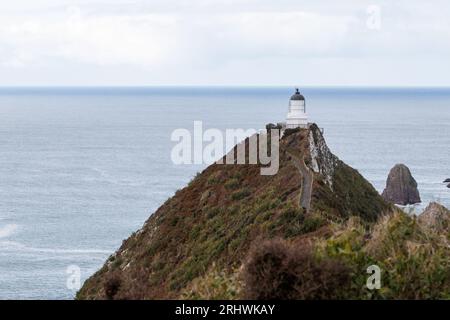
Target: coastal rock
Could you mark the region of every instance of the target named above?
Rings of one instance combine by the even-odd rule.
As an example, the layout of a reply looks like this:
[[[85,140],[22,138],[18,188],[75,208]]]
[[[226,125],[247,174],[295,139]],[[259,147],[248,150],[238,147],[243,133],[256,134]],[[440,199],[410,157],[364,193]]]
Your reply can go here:
[[[335,155],[331,153],[324,139],[320,129],[314,124],[312,124],[311,129],[308,136],[309,142],[309,150],[311,159],[311,163],[310,167],[314,172],[319,173],[325,178],[325,182],[332,188],[333,186],[333,178],[339,159]]]
[[[450,188],[450,184],[449,185],[448,183],[447,188]]]
[[[450,178],[447,178],[447,179],[442,182],[446,183],[450,183]]]
[[[421,201],[418,189],[417,188],[417,183],[413,177],[409,169],[406,165],[402,164],[396,164],[391,170],[388,176],[386,186],[381,196],[387,201],[396,204],[400,205],[404,205],[420,203]]]
[[[419,222],[428,227],[440,231],[450,231],[450,210],[443,206],[435,202],[431,202],[424,211],[419,217]]]

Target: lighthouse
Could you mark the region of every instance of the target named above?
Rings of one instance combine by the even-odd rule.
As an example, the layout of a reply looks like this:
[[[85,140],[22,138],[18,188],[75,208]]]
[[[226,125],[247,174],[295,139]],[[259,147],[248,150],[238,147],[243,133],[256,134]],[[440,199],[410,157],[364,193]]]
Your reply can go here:
[[[286,129],[301,128],[308,128],[308,121],[306,111],[305,99],[303,95],[299,91],[297,88],[296,91],[291,97],[289,103],[289,108],[286,120]]]

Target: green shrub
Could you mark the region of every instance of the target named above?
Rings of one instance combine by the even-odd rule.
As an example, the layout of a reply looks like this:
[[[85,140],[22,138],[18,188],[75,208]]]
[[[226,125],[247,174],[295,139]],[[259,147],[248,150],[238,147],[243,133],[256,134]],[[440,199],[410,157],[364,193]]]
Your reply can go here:
[[[352,298],[359,299],[441,299],[450,298],[450,250],[444,235],[434,234],[419,224],[415,219],[402,212],[395,213],[383,216],[371,230],[366,230],[359,219],[350,219],[346,225],[335,225],[334,235],[330,238],[319,242],[317,249],[318,256],[326,259],[332,257],[344,262],[353,269]],[[379,290],[369,291],[365,285],[367,277],[366,270],[368,266],[375,264],[382,270],[381,282],[383,287]]]
[[[237,189],[239,187],[240,183],[240,181],[236,178],[232,178],[228,180],[227,181],[224,185],[226,189],[233,190]]]
[[[204,275],[193,280],[191,285],[182,292],[181,299],[196,300],[202,299],[215,300],[231,300],[239,298],[241,291],[241,284],[238,278],[238,272],[236,271],[229,273],[222,270],[218,270],[214,264],[212,270]]]
[[[207,180],[207,185],[210,186],[215,185],[219,183],[220,183],[221,179],[220,178],[220,171],[218,172],[216,172],[210,175]]]
[[[237,201],[235,200],[240,200],[249,196],[252,193],[249,190],[245,189],[241,189],[241,190],[234,192],[231,196],[232,200]]]

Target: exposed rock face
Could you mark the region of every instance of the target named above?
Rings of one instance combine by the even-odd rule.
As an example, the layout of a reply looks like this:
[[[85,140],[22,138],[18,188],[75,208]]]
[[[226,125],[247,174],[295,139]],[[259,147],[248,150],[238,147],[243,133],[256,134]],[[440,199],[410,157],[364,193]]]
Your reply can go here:
[[[417,188],[417,183],[413,177],[408,167],[403,164],[396,164],[391,170],[388,176],[385,190],[383,191],[382,196],[386,201],[396,204],[401,205],[406,205],[420,203],[421,201],[418,189]]]
[[[319,128],[313,123],[309,132],[309,148],[311,159],[311,168],[314,172],[322,174],[325,178],[326,183],[331,187],[333,186],[332,178],[334,174],[336,168],[338,164],[338,158],[333,154],[331,152],[327,146],[322,134]]]
[[[450,231],[450,210],[443,206],[435,202],[431,202],[424,211],[419,217],[419,222],[426,226],[439,231]]]

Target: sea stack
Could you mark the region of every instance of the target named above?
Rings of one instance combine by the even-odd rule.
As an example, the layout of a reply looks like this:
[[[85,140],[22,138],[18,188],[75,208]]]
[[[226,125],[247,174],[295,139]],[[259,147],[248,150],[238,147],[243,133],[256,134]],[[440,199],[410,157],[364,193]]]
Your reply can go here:
[[[383,192],[382,197],[387,201],[399,205],[406,205],[420,203],[421,201],[419,193],[416,182],[407,166],[403,164],[396,164],[391,170],[387,178],[386,187]]]

